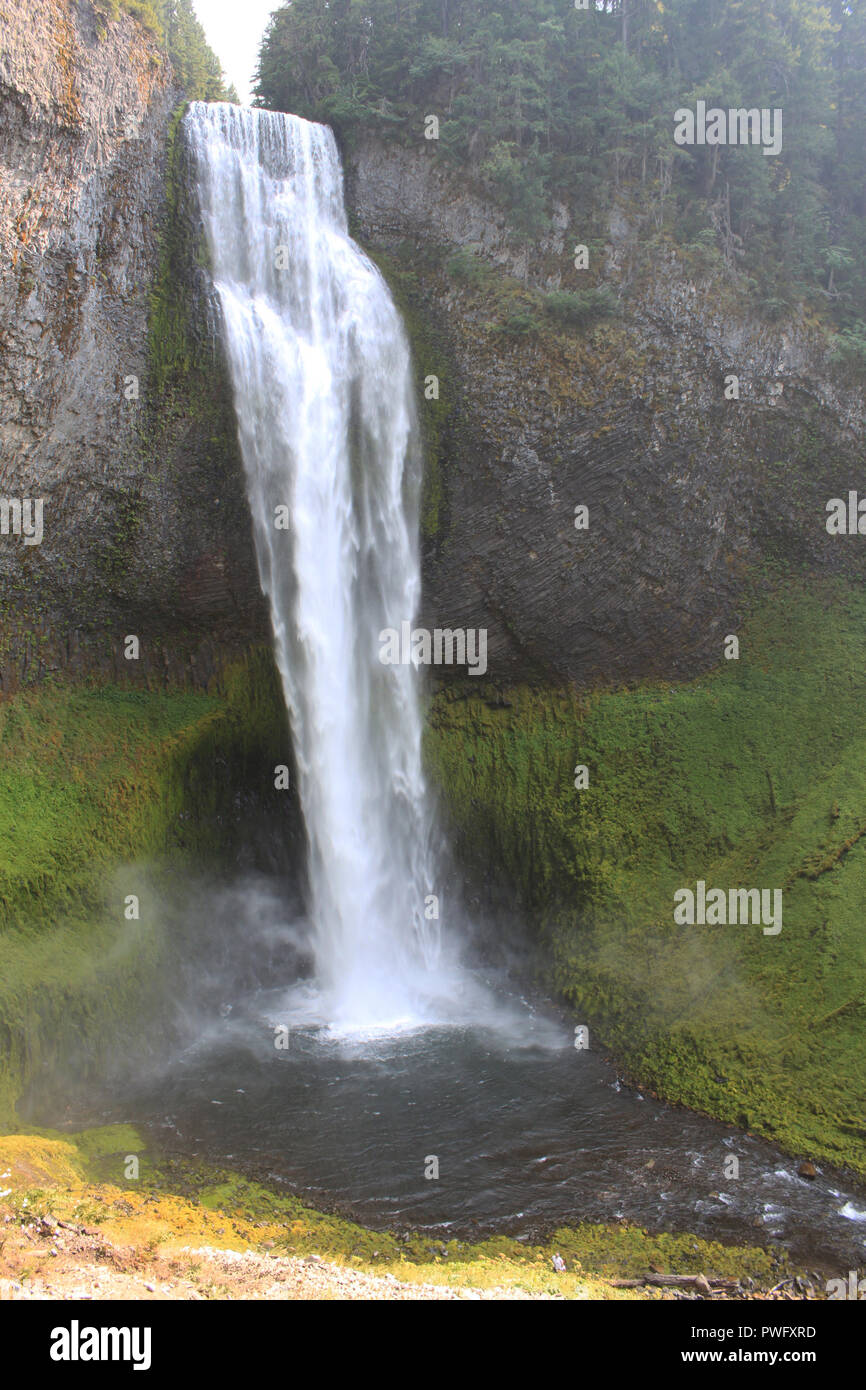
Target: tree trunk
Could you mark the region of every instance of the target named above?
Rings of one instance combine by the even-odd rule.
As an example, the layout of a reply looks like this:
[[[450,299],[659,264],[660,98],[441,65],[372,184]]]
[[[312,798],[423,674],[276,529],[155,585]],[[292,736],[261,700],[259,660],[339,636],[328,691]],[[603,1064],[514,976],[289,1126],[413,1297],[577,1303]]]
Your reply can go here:
[[[717,178],[720,155],[720,146],[714,146],[711,162],[710,179],[708,193],[712,192]]]

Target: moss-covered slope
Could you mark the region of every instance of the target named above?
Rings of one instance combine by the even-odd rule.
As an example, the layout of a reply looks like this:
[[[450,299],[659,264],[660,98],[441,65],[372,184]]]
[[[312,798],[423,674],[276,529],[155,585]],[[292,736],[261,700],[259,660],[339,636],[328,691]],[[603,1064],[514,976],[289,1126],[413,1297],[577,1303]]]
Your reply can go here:
[[[24,693],[0,705],[0,1112],[7,1116],[25,1081],[50,1074],[73,1054],[83,1070],[160,1009],[168,964],[182,949],[163,905],[162,888],[178,872],[225,869],[254,830],[257,812],[288,830],[287,807],[273,788],[273,763],[290,760],[284,707],[270,652],[257,651],[226,674],[214,695],[57,686]],[[137,918],[128,898],[139,898]]]
[[[444,690],[434,703],[429,752],[466,854],[477,872],[509,872],[528,912],[542,925],[550,980],[642,1080],[665,1096],[767,1135],[787,1147],[866,1170],[866,942],[862,906],[866,890],[866,741],[861,717],[866,687],[866,596],[830,582],[811,591],[791,588],[758,606],[741,634],[739,658],[684,686],[652,685],[579,698],[571,692],[521,688],[495,694]],[[709,887],[783,889],[783,928],[773,937],[758,926],[679,926],[673,921],[674,892],[704,879]],[[576,791],[574,769],[580,763],[589,769],[589,788]]]

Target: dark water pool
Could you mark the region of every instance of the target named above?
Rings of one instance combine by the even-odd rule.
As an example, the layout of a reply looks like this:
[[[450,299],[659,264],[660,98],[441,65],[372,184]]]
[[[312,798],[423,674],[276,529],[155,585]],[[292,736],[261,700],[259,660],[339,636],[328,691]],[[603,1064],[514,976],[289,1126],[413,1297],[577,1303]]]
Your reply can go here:
[[[700,1116],[653,1101],[622,1084],[611,1064],[592,1051],[577,1051],[566,1025],[525,1010],[518,1040],[500,1029],[477,1026],[426,1027],[385,1036],[336,1038],[315,1027],[289,1028],[287,1049],[275,1047],[274,1019],[282,1016],[280,999],[256,992],[209,1021],[196,1042],[149,1076],[91,1094],[61,1116],[41,1110],[42,1123],[86,1125],[124,1120],[146,1125],[165,1150],[220,1162],[288,1186],[304,1198],[334,1206],[374,1227],[420,1227],[457,1237],[500,1231],[530,1239],[564,1223],[626,1219],[654,1231],[688,1231],[727,1242],[780,1243],[806,1266],[834,1276],[866,1265],[866,1194],[828,1171],[811,1181],[797,1176],[797,1161],[778,1152],[772,1145]]]

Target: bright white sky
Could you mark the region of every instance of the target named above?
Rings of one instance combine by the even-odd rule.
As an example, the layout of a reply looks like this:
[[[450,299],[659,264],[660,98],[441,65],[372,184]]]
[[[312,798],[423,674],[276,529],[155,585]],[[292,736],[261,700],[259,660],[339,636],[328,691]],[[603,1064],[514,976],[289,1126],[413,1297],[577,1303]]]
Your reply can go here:
[[[261,41],[272,11],[280,7],[282,0],[193,0],[195,12],[204,29],[208,43],[217,55],[230,83],[234,83],[241,101],[248,104],[251,98],[251,81],[257,62]]]

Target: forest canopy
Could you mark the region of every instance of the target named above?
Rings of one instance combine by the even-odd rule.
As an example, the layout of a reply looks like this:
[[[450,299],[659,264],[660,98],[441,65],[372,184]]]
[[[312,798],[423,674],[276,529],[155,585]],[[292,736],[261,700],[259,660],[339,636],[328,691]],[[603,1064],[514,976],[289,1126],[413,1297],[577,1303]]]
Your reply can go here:
[[[631,200],[643,231],[667,237],[752,280],[765,313],[781,314],[805,299],[831,314],[853,356],[866,349],[866,0],[597,0],[584,12],[570,0],[293,0],[274,13],[261,48],[255,103],[330,123],[344,143],[363,130],[402,140],[422,141],[425,116],[440,118],[438,154],[470,168],[527,238],[544,231],[555,199],[591,217],[600,236],[614,200]],[[700,102],[710,107],[781,109],[785,121],[782,152],[771,158],[756,147],[677,145],[673,139],[675,110]]]

